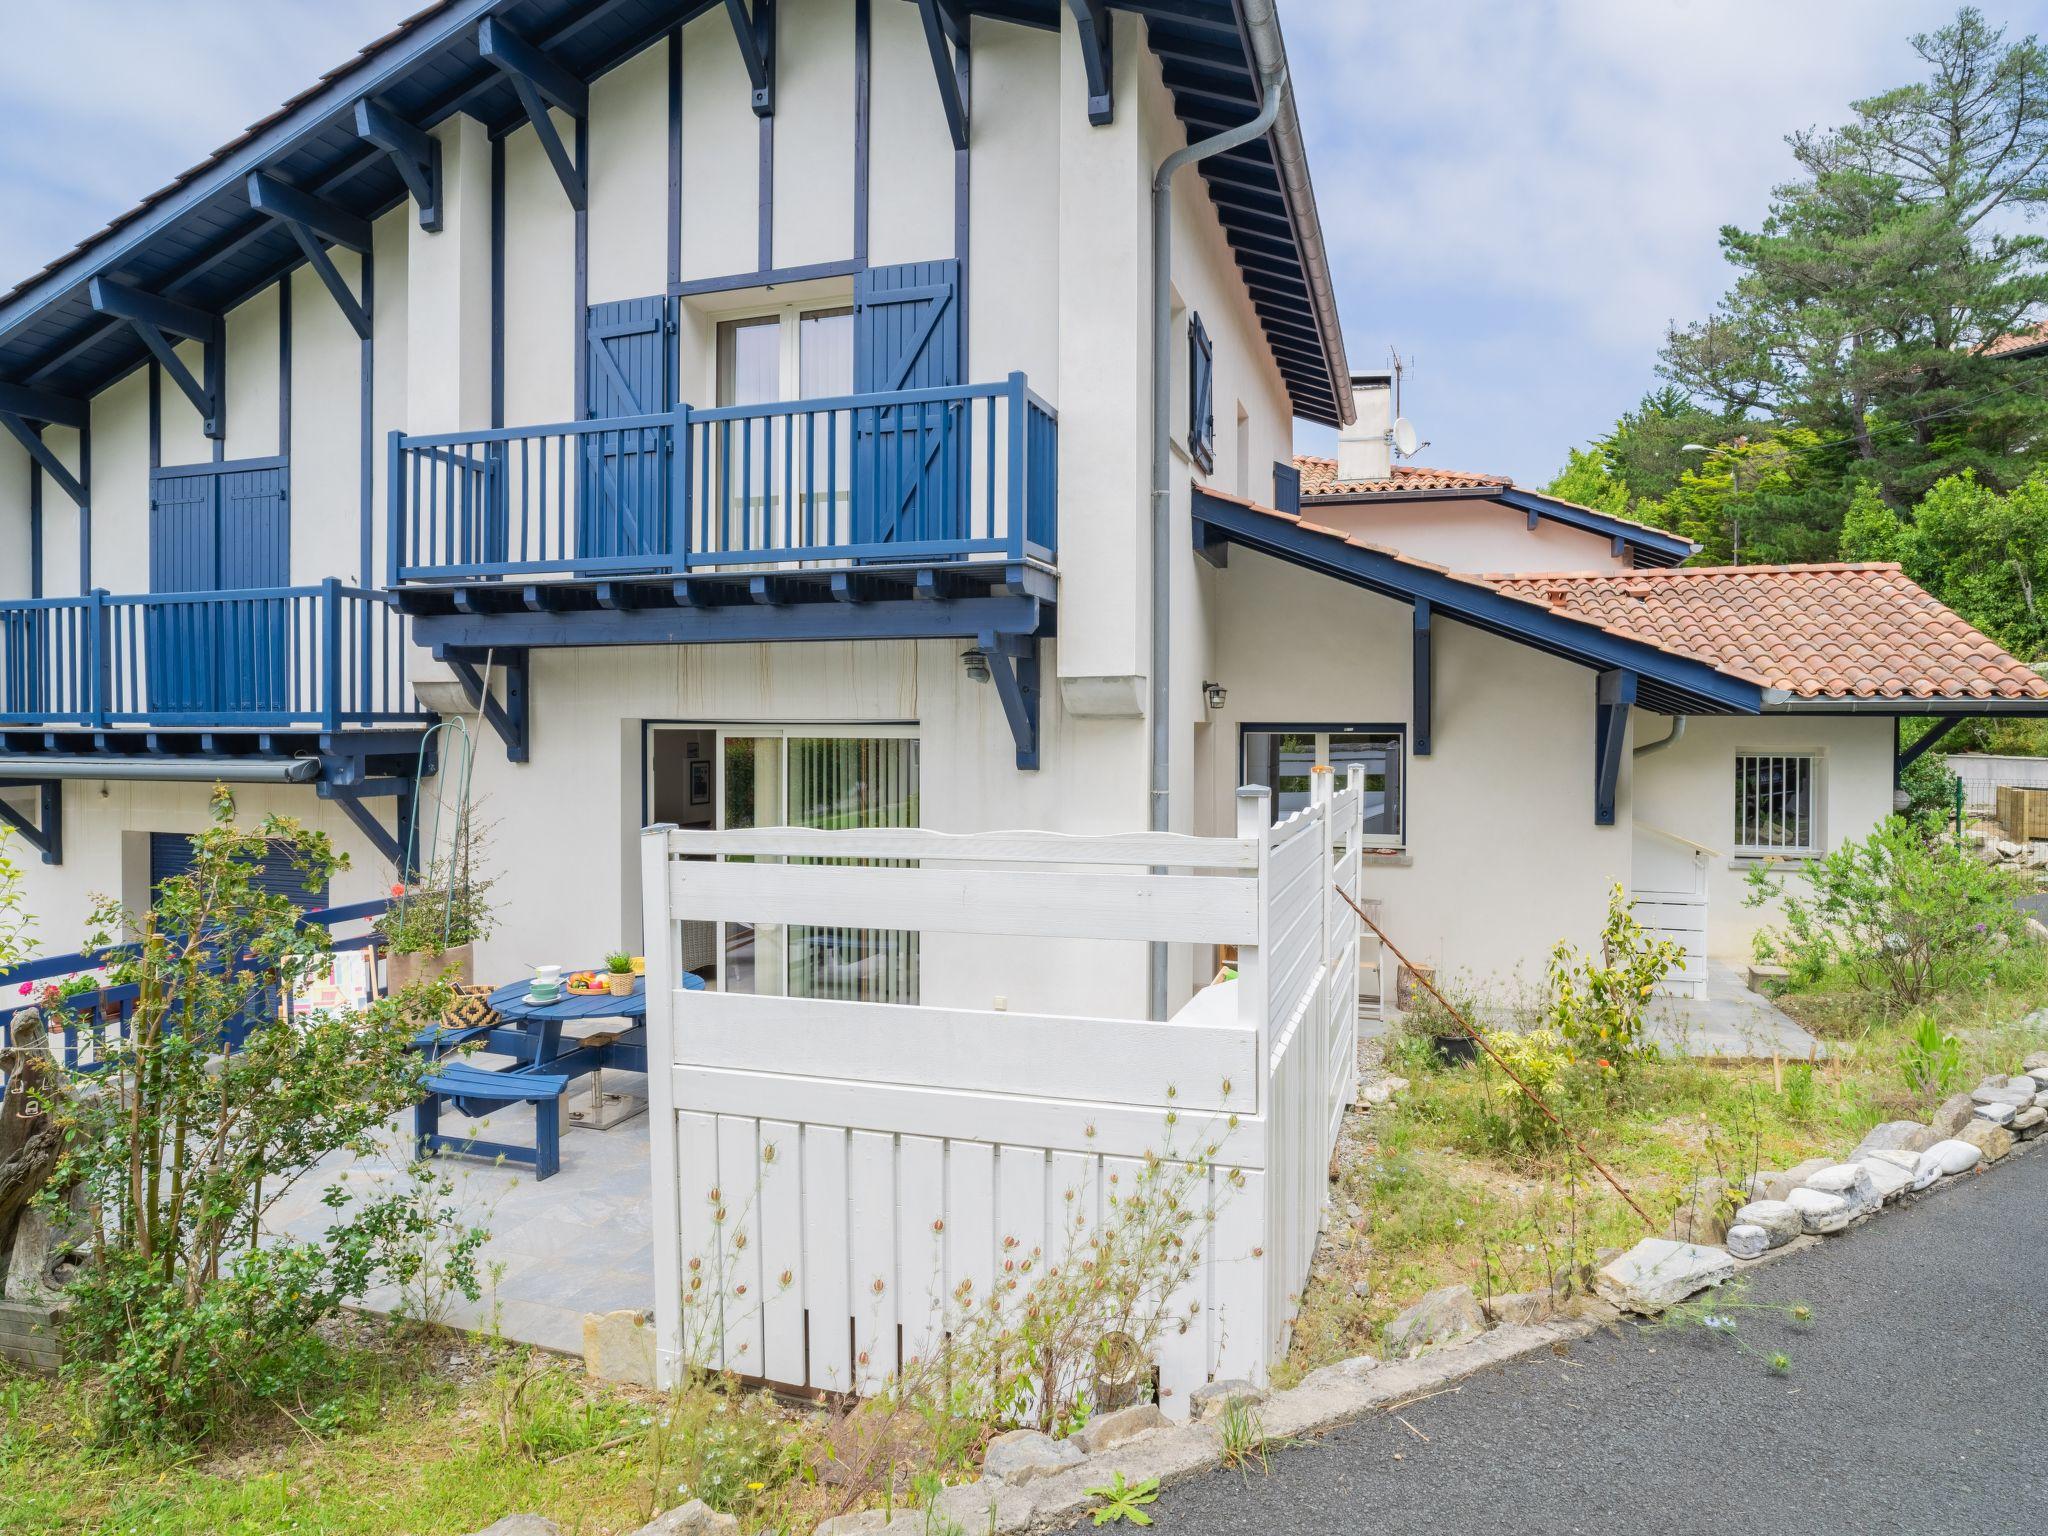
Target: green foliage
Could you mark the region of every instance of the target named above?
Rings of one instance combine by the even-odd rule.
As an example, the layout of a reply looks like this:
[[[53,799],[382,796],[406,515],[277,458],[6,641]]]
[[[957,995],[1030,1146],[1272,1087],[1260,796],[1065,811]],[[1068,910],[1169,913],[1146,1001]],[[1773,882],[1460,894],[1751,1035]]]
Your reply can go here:
[[[1921,1013],[1912,1022],[1911,1031],[1898,1053],[1898,1068],[1909,1092],[1924,1102],[1931,1102],[1947,1094],[1962,1075],[1962,1045],[1957,1036],[1944,1030],[1933,1014]]]
[[[498,877],[489,870],[489,848],[493,827],[476,819],[472,808],[460,807],[450,847],[435,852],[410,884],[393,884],[387,911],[379,925],[392,952],[403,954],[434,954],[485,939],[495,929],[495,913],[489,897]]]
[[[1801,177],[1776,189],[1760,229],[1723,229],[1722,247],[1737,276],[1712,318],[1670,331],[1660,370],[1695,399],[1838,442],[1895,506],[1909,505],[1938,480],[1969,469],[1999,487],[2023,480],[2037,459],[2048,406],[2028,387],[2039,365],[1984,358],[1981,345],[2016,328],[2048,295],[2048,246],[2022,224],[2048,196],[2048,60],[2032,36],[2010,44],[1972,8],[1943,29],[1911,39],[1927,78],[1852,104],[1849,124],[1790,137]]]
[[[1128,1484],[1122,1470],[1116,1470],[1109,1484],[1089,1487],[1085,1491],[1101,1500],[1101,1504],[1089,1513],[1096,1527],[1123,1520],[1143,1527],[1152,1524],[1152,1518],[1145,1507],[1154,1503],[1158,1497],[1159,1481],[1157,1477],[1147,1478],[1136,1484]]]
[[[1908,795],[1908,803],[1904,814],[1932,835],[1951,824],[1954,817],[1959,780],[1946,766],[1943,745],[1920,755],[1901,775],[1900,786]],[[1906,747],[1918,740],[1934,722],[1902,722],[1901,743]]]
[[[1618,516],[1627,515],[1630,507],[1630,493],[1626,481],[1614,473],[1597,447],[1590,449],[1570,448],[1567,466],[1545,486],[1545,493],[1563,500]]]
[[[255,877],[267,854],[280,849],[313,890],[343,864],[323,836],[276,817],[249,831],[235,826],[231,797],[216,790],[213,828],[195,837],[192,869],[159,885],[149,911],[129,914],[109,900],[95,907],[93,948],[125,930],[138,935],[109,961],[108,984],[139,989],[129,1039],[108,1044],[95,1092],[73,1092],[52,1107],[67,1136],[53,1191],[78,1182],[100,1243],[70,1295],[73,1370],[93,1384],[107,1438],[202,1439],[242,1402],[289,1397],[319,1364],[312,1328],[379,1279],[410,1280],[427,1236],[455,1221],[425,1172],[354,1199],[340,1181],[323,1193],[334,1220],[319,1244],[264,1238],[263,1214],[282,1193],[336,1152],[369,1153],[388,1118],[417,1099],[423,1061],[409,1046],[419,1020],[438,1015],[446,997],[426,987],[360,1009],[281,1017],[277,996],[326,968],[327,930],[303,924],[291,898],[263,891]]]
[[[1683,961],[1683,949],[1669,940],[1653,940],[1634,918],[1625,891],[1617,884],[1611,892],[1597,959],[1560,940],[1549,961],[1550,995],[1546,1020],[1573,1057],[1622,1074],[1640,1059],[1656,1055],[1656,1047],[1645,1036],[1645,1013],[1656,984]]]
[[[606,954],[604,958],[605,968],[611,975],[630,975],[633,970],[632,956],[624,951],[614,951]]]
[[[1900,537],[1900,557],[1915,580],[2023,660],[2048,656],[2048,477],[2044,469],[2002,495],[1968,473],[1935,484],[1914,510],[1912,524]]]
[[[1854,987],[1900,1012],[1981,987],[1993,978],[2009,951],[2024,938],[2024,920],[2014,901],[2027,888],[2019,876],[1983,863],[1950,839],[1930,835],[1895,815],[1862,840],[1846,844],[1788,874],[1773,861],[1751,868],[1746,906],[1759,907],[1778,900],[1784,920],[1759,936],[1760,949],[1779,959],[1803,983],[1837,971]]]
[[[1904,562],[1911,531],[1872,486],[1867,484],[1856,485],[1843,519],[1837,552],[1842,560],[1865,562]]]
[[[29,953],[33,919],[26,908],[21,888],[21,872],[8,853],[13,830],[0,824],[0,968],[10,967],[21,962]]]
[[[1739,1353],[1763,1360],[1767,1370],[1774,1375],[1788,1375],[1793,1361],[1782,1349],[1765,1352],[1750,1344],[1744,1331],[1753,1321],[1769,1318],[1802,1330],[1813,1320],[1813,1309],[1804,1302],[1774,1303],[1751,1301],[1749,1283],[1745,1278],[1738,1278],[1667,1309],[1651,1326],[1662,1331],[1698,1331],[1731,1344]]]
[[[1496,1032],[1489,1042],[1511,1073],[1530,1091],[1525,1093],[1513,1080],[1501,1082],[1497,1110],[1490,1102],[1480,1116],[1481,1135],[1492,1151],[1508,1156],[1541,1151],[1562,1143],[1565,1135],[1556,1120],[1543,1112],[1544,1106],[1561,1118],[1572,1111],[1575,1055],[1559,1032],[1548,1028],[1519,1032]]]

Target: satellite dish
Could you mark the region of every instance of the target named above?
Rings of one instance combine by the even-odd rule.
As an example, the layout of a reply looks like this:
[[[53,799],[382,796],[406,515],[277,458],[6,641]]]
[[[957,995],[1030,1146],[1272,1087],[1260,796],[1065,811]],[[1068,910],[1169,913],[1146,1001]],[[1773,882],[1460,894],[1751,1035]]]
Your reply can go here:
[[[1412,455],[1419,447],[1419,439],[1415,427],[1404,417],[1398,417],[1393,424],[1392,433],[1392,442],[1397,453],[1404,458]]]

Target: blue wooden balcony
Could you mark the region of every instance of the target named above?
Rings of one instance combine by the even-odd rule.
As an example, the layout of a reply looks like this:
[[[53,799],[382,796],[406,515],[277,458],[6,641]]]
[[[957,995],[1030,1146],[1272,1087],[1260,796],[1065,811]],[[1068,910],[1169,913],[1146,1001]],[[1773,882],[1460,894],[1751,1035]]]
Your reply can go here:
[[[392,589],[569,579],[609,580],[914,567],[923,564],[1054,563],[1057,543],[1057,421],[1053,410],[1015,373],[1006,382],[711,409],[680,406],[666,413],[460,433],[392,437],[387,576]]]
[[[314,586],[119,596],[100,590],[81,596],[0,602],[0,788],[39,791],[39,819],[0,799],[0,820],[16,828],[51,864],[62,862],[61,785],[74,778],[304,783],[338,803],[381,852],[400,858],[423,736],[434,717],[417,707],[411,686],[408,621],[386,597],[329,580]],[[399,800],[399,831],[394,833],[360,803],[377,795]]]
[[[1037,766],[1038,641],[1055,630],[1058,514],[1057,415],[1017,373],[1002,382],[663,413],[390,439],[387,581],[417,640],[452,667],[517,761],[525,759],[531,647],[957,638],[982,653],[1016,740],[1019,767]],[[480,666],[488,657],[507,680],[504,701],[487,694]]]

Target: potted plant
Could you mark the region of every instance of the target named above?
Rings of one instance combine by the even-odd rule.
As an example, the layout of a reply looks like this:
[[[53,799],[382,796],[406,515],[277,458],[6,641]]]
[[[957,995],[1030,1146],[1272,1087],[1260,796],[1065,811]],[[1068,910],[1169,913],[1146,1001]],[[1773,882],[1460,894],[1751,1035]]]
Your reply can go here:
[[[624,951],[614,951],[604,956],[610,994],[614,997],[622,998],[632,995],[636,979],[632,956]]]
[[[436,858],[414,873],[413,880],[392,885],[389,905],[379,928],[387,950],[386,987],[394,993],[416,982],[447,976],[456,984],[469,985],[474,979],[473,944],[490,934],[496,922],[488,897],[496,877],[485,873],[484,858],[489,829],[464,816],[445,857]]]

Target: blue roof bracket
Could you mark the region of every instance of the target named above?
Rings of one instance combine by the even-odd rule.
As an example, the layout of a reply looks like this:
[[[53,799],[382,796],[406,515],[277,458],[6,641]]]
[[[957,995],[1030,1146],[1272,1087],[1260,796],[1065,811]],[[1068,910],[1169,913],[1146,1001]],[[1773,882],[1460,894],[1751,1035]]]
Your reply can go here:
[[[1115,109],[1114,92],[1113,25],[1105,0],[1067,0],[1076,21],[1088,90],[1088,117],[1091,125],[1102,126],[1113,122]]]
[[[357,136],[386,153],[405,183],[417,207],[419,225],[423,232],[438,233],[443,227],[443,181],[440,140],[373,100],[365,97],[354,105]]]
[[[1433,721],[1433,660],[1432,607],[1428,598],[1416,598],[1412,611],[1412,679],[1411,750],[1416,757],[1431,756]]]
[[[480,708],[484,717],[506,747],[508,762],[526,763],[530,756],[528,693],[529,676],[529,652],[523,648],[497,651],[492,659],[505,678],[505,696],[503,704],[488,689],[486,681],[473,662],[464,656],[436,648],[437,658],[446,662],[462,687],[472,708]]]
[[[323,240],[347,247],[368,258],[371,247],[370,222],[262,172],[253,172],[247,179],[247,192],[252,209],[286,225],[311,266],[359,337],[367,340],[371,333],[371,318],[346,283],[322,244]]]
[[[753,0],[751,16],[748,9],[748,0],[724,0],[751,86],[751,106],[757,117],[773,116],[775,91],[776,30],[774,0]]]
[[[89,499],[87,488],[75,477],[42,439],[39,430],[30,426],[21,414],[0,406],[0,422],[21,444],[31,457],[76,506],[85,508]],[[10,389],[14,386],[0,386],[0,389]]]
[[[354,785],[338,785],[323,781],[317,785],[318,797],[338,806],[379,854],[391,863],[400,881],[409,881],[417,871],[407,866],[413,843],[413,827],[416,815],[416,798],[413,779],[393,776],[367,779]],[[387,795],[395,799],[397,831],[388,830],[364,800]]]
[[[93,277],[89,285],[89,297],[93,310],[128,323],[167,374],[202,416],[204,435],[220,440],[225,437],[223,324],[221,318],[179,301],[143,291],[105,277]],[[196,380],[172,347],[171,334],[202,342],[204,382]]]
[[[956,0],[916,0],[922,21],[952,142],[957,152],[968,148],[970,103],[963,92],[953,50],[967,48],[969,44],[968,18]]]
[[[588,88],[586,83],[497,19],[488,17],[478,26],[477,45],[480,56],[498,70],[512,86],[573,208],[581,212],[586,207],[587,193],[583,177],[549,114],[549,106],[558,107],[580,122],[588,117]]]
[[[1595,750],[1596,759],[1595,825],[1610,826],[1615,825],[1618,779],[1624,752],[1629,714],[1637,699],[1638,679],[1634,672],[1618,669],[1601,671],[1597,678]]]
[[[1039,767],[1040,677],[1038,637],[990,631],[980,634],[977,641],[985,657],[1016,746],[1016,765],[1019,770],[1035,770]]]
[[[15,829],[39,854],[44,865],[61,865],[63,861],[62,818],[62,779],[35,780],[9,779],[0,782],[0,789],[34,788],[38,793],[37,820],[33,821],[0,798],[0,824]]]
[[[35,388],[0,381],[0,412],[29,420],[81,430],[88,426],[89,408],[87,401],[59,395]]]

